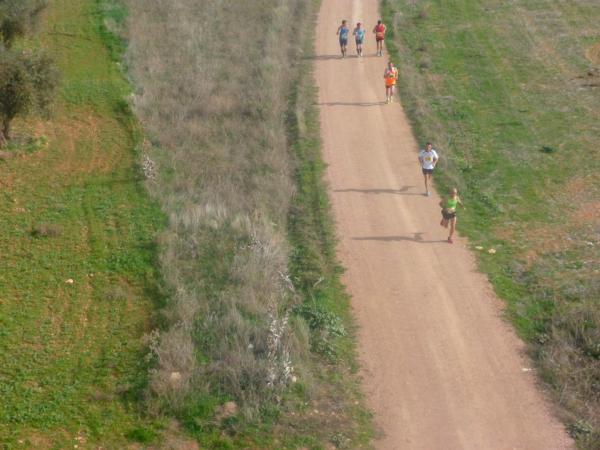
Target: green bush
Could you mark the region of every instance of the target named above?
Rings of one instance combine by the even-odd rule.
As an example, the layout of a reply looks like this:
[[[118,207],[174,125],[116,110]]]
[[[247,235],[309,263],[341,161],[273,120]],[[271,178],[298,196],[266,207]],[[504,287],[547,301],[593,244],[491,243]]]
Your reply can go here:
[[[40,14],[46,6],[46,0],[0,0],[0,40],[6,48],[10,48],[14,44],[15,40],[26,35],[35,25]]]

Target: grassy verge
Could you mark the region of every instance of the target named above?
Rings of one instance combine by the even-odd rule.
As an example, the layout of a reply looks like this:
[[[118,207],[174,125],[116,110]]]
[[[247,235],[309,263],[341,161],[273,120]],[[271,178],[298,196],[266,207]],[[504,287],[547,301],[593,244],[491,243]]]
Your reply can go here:
[[[335,262],[325,192],[322,185],[317,120],[311,74],[312,34],[317,3],[309,0],[268,0],[208,2],[200,9],[193,0],[182,0],[175,5],[129,0],[131,13],[128,63],[137,87],[136,110],[149,135],[148,156],[157,166],[157,178],[149,187],[169,216],[171,224],[161,239],[161,267],[170,293],[162,325],[156,330],[153,344],[154,364],[149,385],[150,408],[175,415],[204,448],[360,448],[368,446],[369,417],[362,408],[354,368],[348,304],[338,278],[339,270]],[[247,36],[248,23],[256,31]]]
[[[591,149],[600,137],[597,118],[600,114],[600,62],[597,55],[600,37],[595,27],[600,15],[593,1],[582,0],[568,6],[552,0],[520,0],[515,2],[464,0],[450,4],[437,1],[382,0],[383,15],[392,32],[387,46],[393,57],[401,63],[401,94],[419,141],[432,140],[443,154],[437,181],[440,191],[457,185],[469,206],[459,226],[475,246],[497,249],[495,254],[480,253],[479,261],[500,296],[507,300],[509,315],[521,336],[528,342],[542,378],[553,390],[570,430],[582,448],[597,448],[600,444],[600,399],[597,392],[600,375],[600,317],[599,202],[600,186],[595,175],[600,167],[600,157]]]
[[[135,121],[123,100],[130,90],[107,46],[107,33],[101,24],[100,3],[89,0],[58,0],[50,2],[38,41],[27,45],[42,45],[56,61],[62,74],[62,85],[50,120],[29,120],[16,123],[16,156],[1,163],[0,246],[3,266],[0,276],[0,439],[2,448],[63,448],[84,447],[125,448],[132,437],[163,428],[160,420],[144,420],[137,407],[139,394],[147,379],[141,337],[152,324],[152,313],[160,299],[155,293],[156,278],[154,237],[164,225],[164,216],[145,192],[137,166]]]

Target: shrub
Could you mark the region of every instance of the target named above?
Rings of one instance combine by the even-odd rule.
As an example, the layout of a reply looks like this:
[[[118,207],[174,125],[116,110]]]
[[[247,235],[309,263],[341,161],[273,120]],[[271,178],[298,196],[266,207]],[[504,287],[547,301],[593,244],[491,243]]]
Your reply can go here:
[[[0,145],[10,138],[11,123],[16,116],[26,114],[32,111],[46,112],[58,81],[58,74],[50,58],[42,53],[22,52],[0,48]]]

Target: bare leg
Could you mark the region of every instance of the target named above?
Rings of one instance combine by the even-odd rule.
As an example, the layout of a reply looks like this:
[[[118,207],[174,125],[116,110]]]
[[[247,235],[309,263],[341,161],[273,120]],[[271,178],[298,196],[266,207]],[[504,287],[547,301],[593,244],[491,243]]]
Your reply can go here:
[[[428,185],[428,175],[426,174],[424,174],[424,180],[426,192],[427,193],[429,192]]]
[[[450,229],[449,234],[448,241],[452,243],[452,238],[455,231],[456,223],[456,217],[454,217],[454,218],[450,220]]]

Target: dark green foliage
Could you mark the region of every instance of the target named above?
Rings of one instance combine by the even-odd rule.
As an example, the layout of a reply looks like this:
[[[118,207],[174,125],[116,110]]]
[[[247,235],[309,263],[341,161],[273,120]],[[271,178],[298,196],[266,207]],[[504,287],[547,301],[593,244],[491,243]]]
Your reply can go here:
[[[311,349],[317,353],[322,355],[333,361],[337,359],[336,339],[347,336],[347,332],[340,316],[328,310],[323,304],[314,302],[306,302],[299,306],[295,312],[301,316],[306,321],[310,328],[311,332]]]
[[[41,12],[43,11],[47,4],[45,0],[0,0],[0,40],[6,48],[11,48],[16,39],[24,36],[33,29]]]
[[[153,430],[149,428],[142,427],[138,427],[133,429],[126,433],[125,432],[125,437],[130,440],[142,443],[149,443],[156,439],[157,433]]]

